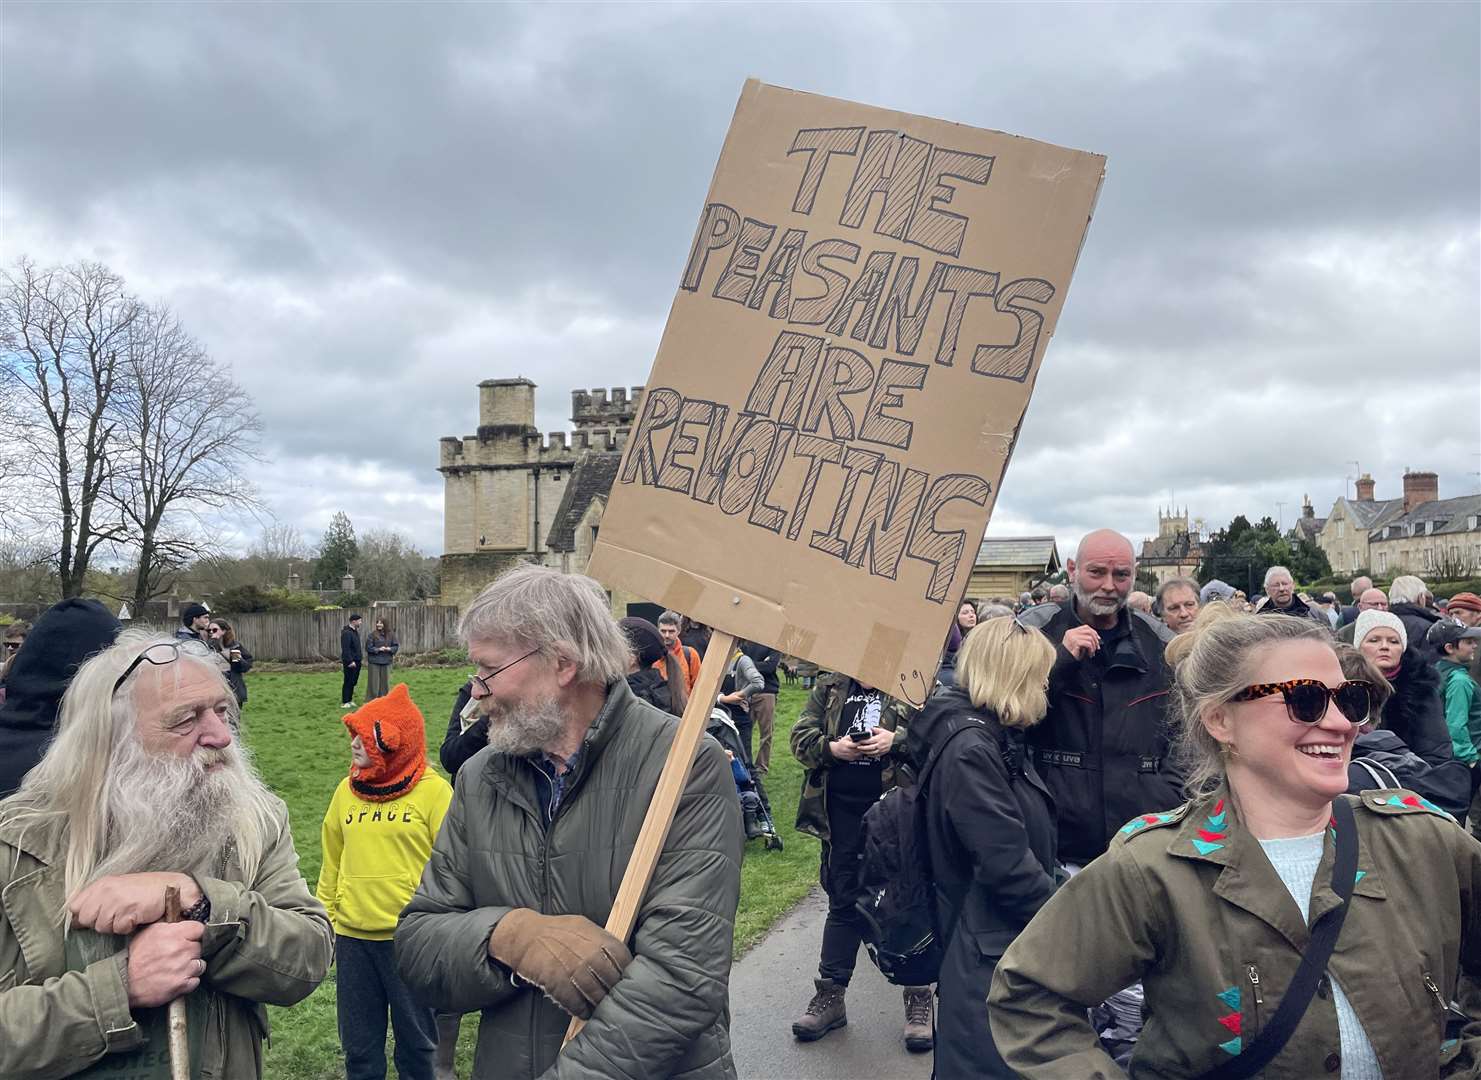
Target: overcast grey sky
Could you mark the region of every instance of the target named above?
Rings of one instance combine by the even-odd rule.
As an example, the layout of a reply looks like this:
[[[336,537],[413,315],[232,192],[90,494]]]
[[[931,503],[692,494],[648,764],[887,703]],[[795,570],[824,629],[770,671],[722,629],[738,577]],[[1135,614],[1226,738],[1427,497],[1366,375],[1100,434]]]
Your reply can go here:
[[[265,422],[268,463],[255,477],[275,511],[314,540],[340,508],[360,529],[393,526],[440,554],[442,489],[436,439],[474,430],[478,380],[524,374],[539,383],[539,427],[564,428],[572,389],[644,382],[736,99],[745,77],[1011,132],[1109,155],[1108,171],[1093,224],[991,524],[992,535],[1054,532],[1066,554],[1083,531],[1108,524],[1138,539],[1156,532],[1157,507],[1173,498],[1216,527],[1236,513],[1294,516],[1305,493],[1324,516],[1356,461],[1393,497],[1405,466],[1439,471],[1442,497],[1481,491],[1481,7],[1476,4],[847,5],[26,4],[0,6],[0,224],[4,261],[102,259],[147,298],[165,300],[250,393]]]

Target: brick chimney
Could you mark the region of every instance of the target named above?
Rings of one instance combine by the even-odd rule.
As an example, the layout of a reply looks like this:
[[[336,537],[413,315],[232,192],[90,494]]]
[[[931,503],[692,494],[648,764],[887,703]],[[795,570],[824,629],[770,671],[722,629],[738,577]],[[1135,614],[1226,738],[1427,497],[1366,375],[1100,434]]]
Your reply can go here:
[[[1411,472],[1406,470],[1403,476],[1403,497],[1405,514],[1425,503],[1438,500],[1439,496],[1438,485],[1438,473],[1426,471]]]
[[[1356,497],[1357,501],[1369,502],[1374,501],[1375,482],[1369,473],[1365,473],[1356,480]]]

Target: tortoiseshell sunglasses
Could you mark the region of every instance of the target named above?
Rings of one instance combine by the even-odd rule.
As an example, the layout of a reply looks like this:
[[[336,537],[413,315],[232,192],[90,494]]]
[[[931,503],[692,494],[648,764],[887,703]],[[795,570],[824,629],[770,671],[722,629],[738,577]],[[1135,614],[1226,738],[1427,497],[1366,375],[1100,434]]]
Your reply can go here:
[[[1360,680],[1347,681],[1334,688],[1314,679],[1293,679],[1281,682],[1251,685],[1235,694],[1230,700],[1236,702],[1250,701],[1278,694],[1282,695],[1291,720],[1310,725],[1317,724],[1324,718],[1331,703],[1335,703],[1348,720],[1357,725],[1370,723],[1372,708],[1372,683]]]

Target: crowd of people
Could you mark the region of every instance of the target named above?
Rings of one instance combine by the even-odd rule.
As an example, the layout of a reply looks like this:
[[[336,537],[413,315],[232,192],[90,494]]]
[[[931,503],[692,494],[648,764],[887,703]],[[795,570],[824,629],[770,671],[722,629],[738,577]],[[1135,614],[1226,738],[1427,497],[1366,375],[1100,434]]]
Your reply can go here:
[[[361,644],[357,614],[342,635],[347,768],[321,821],[322,870],[313,891],[300,875],[286,811],[237,745],[251,655],[225,620],[190,607],[174,636],[124,629],[95,601],[65,601],[38,618],[8,660],[0,727],[0,1073],[3,1077],[146,1073],[167,1061],[167,1003],[184,1000],[194,1076],[261,1077],[267,1005],[300,1002],[337,965],[339,1035],[349,1080],[385,1077],[388,1029],[400,1077],[448,1078],[461,1015],[480,1013],[473,1076],[731,1077],[728,979],[745,841],[763,829],[782,656],[766,643],[741,642],[724,658],[724,681],[628,937],[605,929],[679,720],[694,692],[709,633],[679,614],[615,620],[594,581],[524,565],[497,578],[464,611],[459,629],[476,670],[456,696],[438,757],[452,784],[430,767],[424,713],[386,673],[400,645],[383,620]],[[812,1043],[841,1028],[861,946],[878,946],[862,873],[885,806],[908,807],[919,827],[910,857],[928,870],[933,971],[901,985],[905,1048],[934,1054],[935,1077],[1451,1077],[1481,1073],[1481,694],[1474,682],[1481,599],[1465,592],[1438,604],[1420,579],[1353,583],[1353,605],[1298,592],[1287,570],[1273,566],[1253,600],[1223,583],[1172,579],[1141,601],[1131,543],[1104,529],[1083,538],[1061,587],[958,606],[934,692],[919,710],[842,671],[821,674],[789,735],[804,773],[795,827],[820,841],[820,883],[828,899],[813,990],[791,1032]],[[361,666],[372,669],[366,703],[352,701]]]

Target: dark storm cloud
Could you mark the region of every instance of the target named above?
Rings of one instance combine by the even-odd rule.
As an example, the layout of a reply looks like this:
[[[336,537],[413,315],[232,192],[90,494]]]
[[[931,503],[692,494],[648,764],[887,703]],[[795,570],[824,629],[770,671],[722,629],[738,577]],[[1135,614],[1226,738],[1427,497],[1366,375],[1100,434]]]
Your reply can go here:
[[[1390,489],[1404,465],[1440,469],[1443,495],[1469,490],[1481,428],[1477,295],[1481,72],[1476,5],[975,6],[34,5],[4,7],[3,210],[7,255],[106,258],[144,294],[168,299],[257,400],[276,456],[268,486],[284,514],[317,529],[345,495],[353,518],[401,519],[423,545],[438,550],[436,437],[474,429],[477,380],[523,373],[540,384],[539,427],[562,427],[572,388],[639,383],[645,377],[739,87],[746,76],[1108,153],[1109,173],[1056,340],[1048,355],[994,521],[1072,535],[1103,522],[1144,534],[1170,491],[1214,523],[1310,495],[1324,514],[1355,457]]]

